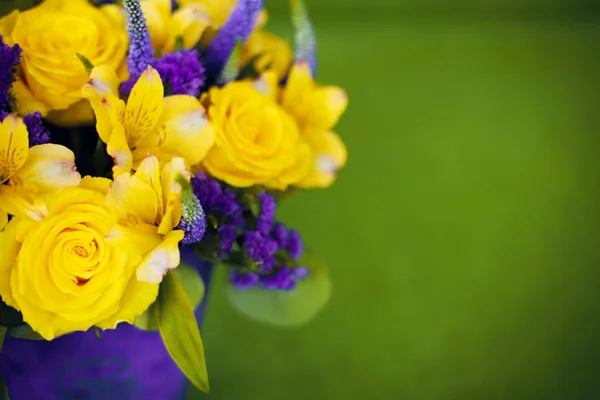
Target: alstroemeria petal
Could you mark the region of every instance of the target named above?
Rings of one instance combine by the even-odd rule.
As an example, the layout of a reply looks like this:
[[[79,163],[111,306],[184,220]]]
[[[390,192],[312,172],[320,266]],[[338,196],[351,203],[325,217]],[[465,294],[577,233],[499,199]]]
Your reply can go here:
[[[43,144],[31,147],[25,163],[15,176],[16,180],[20,181],[25,185],[32,185],[42,192],[47,192],[70,186],[78,186],[82,178],[76,169],[74,153],[66,147],[54,144]]]
[[[124,173],[115,178],[115,180],[109,192],[109,197],[117,207],[122,217],[129,218],[133,216],[141,218],[146,224],[154,224],[156,219],[158,208],[155,192],[152,188],[136,176],[132,176],[128,173]]]
[[[133,164],[133,157],[126,140],[124,129],[122,125],[116,125],[113,130],[109,141],[107,145],[107,151],[114,161],[113,172],[114,178],[121,174],[130,172]]]
[[[157,200],[158,211],[155,222],[159,224],[163,215],[163,199],[162,188],[160,178],[160,165],[158,160],[155,156],[149,155],[141,162],[136,172],[135,176],[152,188]]]
[[[335,179],[337,172],[345,165],[347,158],[347,151],[345,146],[340,137],[331,131],[310,140],[309,144],[311,148],[313,156],[313,161],[309,173],[296,185],[303,188],[324,188],[330,186]]]
[[[48,210],[46,205],[34,191],[17,186],[0,185],[0,207],[10,215],[22,217],[35,221],[40,221],[47,215]]]
[[[140,264],[137,269],[136,274],[138,280],[143,282],[154,283],[160,283],[167,271],[177,267],[180,262],[180,255],[178,245],[184,236],[184,232],[180,230],[174,230],[167,235],[164,241],[148,254]]]
[[[164,102],[165,107],[160,125],[165,130],[164,137],[164,141],[161,145],[160,151],[169,154],[183,157],[187,165],[192,166],[197,164],[202,160],[214,143],[215,133],[207,118],[205,110],[197,99],[191,96],[180,95],[165,97]]]
[[[182,215],[181,196],[182,188],[178,181],[180,177],[190,181],[190,173],[186,170],[183,158],[176,157],[163,168],[161,175],[161,182],[164,208],[163,217],[160,223],[158,233],[165,235],[172,231],[179,223]]]
[[[28,133],[27,128],[22,119],[14,114],[9,114],[0,125],[0,184],[4,183],[16,173],[23,165],[27,159],[29,143]]]
[[[5,211],[0,209],[0,232],[2,232],[8,223],[8,215]]]
[[[130,148],[134,148],[145,136],[154,130],[163,112],[163,103],[164,89],[162,81],[157,71],[149,65],[148,67],[140,77],[134,86],[128,99],[124,121],[126,137]]]

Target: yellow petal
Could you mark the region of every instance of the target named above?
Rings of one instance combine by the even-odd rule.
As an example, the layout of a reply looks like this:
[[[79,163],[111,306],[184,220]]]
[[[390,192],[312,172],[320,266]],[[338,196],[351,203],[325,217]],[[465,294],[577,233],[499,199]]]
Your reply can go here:
[[[101,88],[110,88],[111,83],[106,80],[106,83],[99,86],[96,81],[91,83],[89,81],[82,89],[82,96],[89,101],[96,117],[96,129],[101,139],[104,143],[108,143],[113,129],[113,125],[123,123],[125,108],[125,103],[115,95]],[[98,69],[95,67],[92,74]]]
[[[19,76],[13,84],[12,91],[15,98],[17,111],[21,115],[26,115],[34,112],[39,111],[44,118],[47,115],[50,109],[48,105],[38,99],[21,79]]]
[[[5,211],[0,209],[0,232],[2,232],[8,223],[8,215]]]
[[[273,71],[269,71],[264,73],[257,79],[253,82],[254,86],[258,91],[267,96],[275,100],[278,94],[278,82],[279,80],[277,74]]]
[[[27,158],[29,143],[28,131],[22,119],[14,114],[9,114],[0,125],[0,184],[5,182],[17,172],[23,165]]]
[[[169,26],[169,34],[164,48],[165,52],[170,52],[174,50],[175,46],[175,40],[177,36],[182,36],[184,48],[191,48],[199,42],[203,33],[210,24],[211,21],[208,15],[208,11],[204,5],[199,3],[193,3],[180,7],[174,14]]]
[[[345,111],[348,105],[348,97],[346,93],[342,88],[334,86],[323,86],[317,88],[314,93],[314,103],[324,111],[323,116],[322,127],[327,130],[333,128],[337,123],[340,118]]]
[[[162,235],[158,234],[157,228],[154,224],[136,223],[129,221],[122,220],[110,232],[106,239],[108,243],[119,248],[126,249],[130,249],[140,256],[140,262],[143,256],[161,243],[163,239]]]
[[[31,147],[26,161],[22,168],[15,174],[15,179],[20,181],[26,185],[32,185],[42,192],[47,192],[70,186],[78,186],[81,180],[81,177],[76,168],[73,152],[66,147],[54,144],[44,144]]]
[[[198,163],[203,159],[214,143],[215,137],[215,132],[207,118],[205,110],[197,99],[191,96],[182,95],[168,96],[164,100],[165,107],[161,121],[159,125],[164,131],[164,141],[160,146],[160,151],[170,155],[183,157],[187,165],[191,166]]]
[[[113,173],[114,177],[118,177],[121,174],[131,172],[133,160],[132,154],[127,143],[123,126],[119,124],[120,125],[115,126],[111,134],[110,139],[107,145],[107,152],[113,159],[114,164],[113,169]]]
[[[164,209],[163,214],[163,218],[159,226],[158,233],[165,235],[178,225],[181,218],[181,198],[182,186],[177,182],[180,177],[190,181],[190,173],[186,170],[183,158],[173,158],[164,168],[161,174],[161,184],[162,188]]]
[[[138,267],[136,273],[137,278],[139,281],[157,284],[161,282],[164,276],[168,271],[177,267],[180,263],[180,256],[178,244],[184,237],[183,231],[175,230],[169,233],[163,242],[147,255]]]
[[[160,179],[160,167],[158,159],[155,156],[149,155],[141,162],[136,172],[135,176],[152,188],[157,199],[158,211],[155,222],[159,224],[162,219],[163,213],[163,200],[162,189]]]
[[[86,86],[88,86],[101,96],[107,93],[118,96],[118,89],[119,81],[115,70],[107,65],[102,65],[93,68]]]
[[[171,4],[170,0],[145,0],[141,2],[141,6],[145,19],[146,19],[152,43],[155,49],[162,49],[168,38],[169,30],[168,32],[168,27],[171,16]]]
[[[347,151],[345,146],[339,136],[332,132],[328,132],[309,142],[313,155],[313,161],[309,173],[296,185],[303,188],[325,188],[331,185],[334,181],[337,173],[345,164],[347,160]]]
[[[117,207],[122,217],[127,218],[133,216],[141,218],[146,224],[154,224],[155,222],[158,208],[155,194],[152,188],[140,179],[127,173],[123,173],[116,178],[109,192],[109,197]]]
[[[47,215],[48,211],[46,204],[41,199],[34,191],[26,189],[20,186],[14,186],[0,185],[0,207],[6,212],[11,215],[21,217],[35,221],[40,221]]]
[[[64,110],[52,110],[48,112],[46,119],[53,124],[62,127],[71,127],[92,124],[94,121],[94,112],[88,101],[83,99],[73,104]]]
[[[129,147],[133,149],[145,136],[154,130],[163,112],[163,104],[164,88],[160,77],[157,71],[150,66],[148,67],[135,84],[129,97],[126,108],[125,119],[125,131]]]
[[[12,37],[12,32],[16,23],[20,13],[19,10],[15,10],[4,17],[0,18],[0,34],[3,38],[4,43],[11,46],[14,44],[11,39]]]
[[[107,194],[109,191],[112,182],[110,179],[98,177],[85,176],[81,181],[79,186],[82,188],[88,189],[101,192]]]
[[[11,273],[21,245],[16,239],[16,229],[15,229],[17,221],[13,220],[6,228],[4,231],[0,232],[0,295],[6,304],[13,307],[18,308],[16,303],[13,297],[10,282]]]
[[[283,171],[281,175],[275,180],[265,183],[265,186],[270,189],[279,190],[285,190],[290,185],[295,184],[305,178],[311,169],[311,165],[313,161],[312,153],[308,144],[304,141],[300,141],[298,146],[297,159],[296,163],[291,167]]]

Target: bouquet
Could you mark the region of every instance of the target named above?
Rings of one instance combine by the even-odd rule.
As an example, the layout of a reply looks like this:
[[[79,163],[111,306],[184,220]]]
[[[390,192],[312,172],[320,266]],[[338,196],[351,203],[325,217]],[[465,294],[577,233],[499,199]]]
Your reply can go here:
[[[295,34],[293,46],[265,30],[267,19],[262,0],[126,0],[120,1],[46,0],[29,3],[18,1],[0,20],[0,342],[4,343],[0,359],[0,370],[11,399],[177,398],[164,381],[173,370],[207,393],[209,386],[200,328],[206,287],[214,264],[228,270],[230,284],[227,292],[233,306],[250,318],[277,325],[298,325],[311,319],[325,304],[331,291],[327,273],[319,257],[305,253],[299,232],[275,221],[277,202],[303,188],[328,188],[346,161],[346,146],[332,130],[348,104],[345,92],[337,87],[314,83],[317,62],[313,29],[301,0],[290,0]],[[105,378],[111,374],[133,376],[133,381]],[[93,368],[92,378],[78,376],[84,368]]]

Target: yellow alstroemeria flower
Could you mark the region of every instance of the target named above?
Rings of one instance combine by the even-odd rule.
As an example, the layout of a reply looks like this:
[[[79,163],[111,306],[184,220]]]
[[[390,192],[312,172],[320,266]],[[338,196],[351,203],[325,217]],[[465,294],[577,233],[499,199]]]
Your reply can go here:
[[[141,4],[148,26],[153,46],[159,55],[174,51],[177,37],[181,37],[183,41],[183,46],[188,49],[193,47],[201,40],[204,33],[209,30],[208,40],[225,23],[238,0],[185,0],[179,1],[179,8],[173,12],[171,6],[171,0],[142,0]],[[266,13],[263,9],[257,22],[257,27],[261,27],[265,24],[267,17]]]
[[[134,175],[122,174],[114,183],[104,178],[84,178],[79,186],[65,188],[40,197],[45,211],[43,218],[39,220],[19,216],[12,219],[0,235],[0,295],[7,304],[22,312],[24,321],[47,340],[74,331],[84,331],[94,326],[112,330],[121,322],[131,323],[156,300],[160,283],[167,270],[177,267],[180,261],[178,243],[184,236],[182,231],[171,229],[178,223],[176,207],[177,189],[176,178],[183,173],[183,160],[175,160],[165,168],[162,177],[158,171],[158,161],[151,157],[141,163],[139,172]]]
[[[44,213],[43,208],[35,207],[37,194],[46,193],[66,187],[79,185],[81,178],[75,167],[74,156],[73,152],[65,147],[53,144],[47,144],[37,145],[29,148],[29,138],[27,129],[22,119],[14,114],[9,114],[0,125],[0,231],[4,228],[8,220],[7,215],[22,215],[38,220],[42,218]]]
[[[347,158],[347,151],[342,140],[332,130],[347,107],[348,99],[344,90],[338,87],[317,85],[313,80],[309,66],[305,63],[298,63],[293,66],[286,85],[279,94],[279,100],[283,108],[294,117],[299,127],[301,136],[311,149],[313,160],[311,169],[304,179],[297,182],[296,186],[307,188],[321,188],[330,186],[335,179],[336,173],[345,165]]]
[[[150,67],[142,74],[133,88],[127,103],[117,97],[117,79],[113,70],[104,66],[93,68],[88,82],[83,89],[83,94],[90,102],[95,112],[97,121],[97,130],[102,141],[107,144],[107,150],[115,162],[113,170],[114,176],[129,172],[150,154],[155,155],[163,166],[174,157],[183,157],[186,167],[190,168],[201,161],[213,145],[215,134],[206,116],[205,110],[197,99],[192,96],[182,95],[164,96],[163,84],[157,71]]]
[[[287,42],[278,36],[262,30],[258,30],[251,35],[244,47],[241,64],[243,68],[249,61],[254,60],[256,70],[260,73],[267,71],[274,71],[280,81],[285,78],[293,63],[294,55],[291,48]]]
[[[37,110],[54,123],[64,125],[74,125],[93,121],[93,113],[86,101],[82,99],[81,90],[87,79],[87,74],[76,54],[81,53],[95,65],[105,64],[121,72],[121,78],[126,78],[125,61],[128,44],[124,15],[119,11],[118,5],[104,5],[96,8],[87,0],[46,0],[37,6],[23,12],[15,11],[0,20],[0,33],[8,45],[18,44],[23,48],[22,61],[18,69],[17,80],[12,87],[19,115],[25,115]]]

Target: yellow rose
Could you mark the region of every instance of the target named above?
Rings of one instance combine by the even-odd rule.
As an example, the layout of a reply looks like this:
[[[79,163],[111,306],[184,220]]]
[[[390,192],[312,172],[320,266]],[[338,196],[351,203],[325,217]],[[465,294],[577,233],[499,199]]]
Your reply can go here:
[[[234,186],[245,187],[260,184],[273,189],[283,189],[303,178],[307,173],[310,161],[310,152],[307,145],[300,138],[298,128],[294,120],[269,96],[259,92],[251,82],[239,81],[230,83],[223,88],[212,88],[205,100],[208,104],[208,114],[216,133],[215,144],[203,160],[203,166],[212,175]]]
[[[36,220],[21,216],[14,217],[0,234],[0,295],[7,304],[22,312],[24,321],[48,341],[65,333],[89,329],[94,325],[104,329],[114,329],[119,322],[132,322],[155,301],[160,283],[167,270],[177,267],[179,263],[178,243],[184,236],[182,231],[172,229],[178,222],[180,211],[172,208],[176,203],[178,190],[173,191],[178,168],[166,166],[166,174],[160,179],[158,175],[158,161],[151,156],[136,175],[122,174],[114,183],[104,178],[84,178],[79,186],[65,188],[41,196],[43,218]],[[177,165],[182,166],[184,160],[178,160]]]
[[[93,114],[88,104],[84,102],[85,108],[78,108],[66,118],[58,110],[65,110],[82,100],[81,88],[89,77],[76,53],[82,54],[95,65],[105,64],[117,71],[123,66],[127,50],[128,40],[124,20],[116,5],[110,5],[95,7],[86,0],[47,0],[38,6],[24,12],[16,11],[0,20],[0,33],[9,44],[18,43],[24,50],[17,80],[13,88],[19,113],[24,114],[39,110],[46,117],[50,111],[49,117],[60,123],[67,124],[84,120],[93,120]]]

